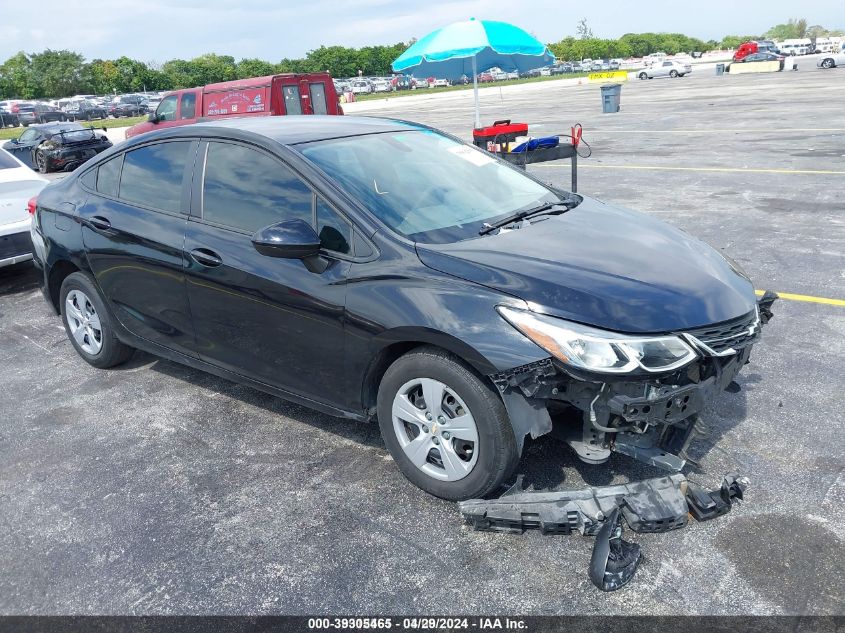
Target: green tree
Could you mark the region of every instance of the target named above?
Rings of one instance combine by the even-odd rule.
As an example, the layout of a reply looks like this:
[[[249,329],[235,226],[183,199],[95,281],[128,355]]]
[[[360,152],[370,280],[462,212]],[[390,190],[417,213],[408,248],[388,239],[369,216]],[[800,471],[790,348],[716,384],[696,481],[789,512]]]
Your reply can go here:
[[[22,51],[7,60],[0,68],[0,75],[9,92],[3,95],[5,97],[28,99],[34,98],[37,92],[37,88],[32,76],[30,58]]]
[[[251,59],[242,59],[237,64],[236,70],[237,78],[241,79],[254,77],[258,77],[272,75],[275,71],[274,65],[266,61],[255,58]]]
[[[48,49],[40,53],[34,53],[30,55],[30,66],[31,80],[35,85],[33,97],[41,97],[54,98],[78,93],[83,88],[82,73],[84,58],[80,54],[65,50],[55,51]]]

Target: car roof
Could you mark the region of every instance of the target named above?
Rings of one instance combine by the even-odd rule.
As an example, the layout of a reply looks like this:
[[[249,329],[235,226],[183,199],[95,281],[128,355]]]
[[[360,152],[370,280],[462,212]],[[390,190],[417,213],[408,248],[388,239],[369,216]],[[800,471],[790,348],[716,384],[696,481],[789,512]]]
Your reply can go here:
[[[215,130],[237,130],[251,133],[266,137],[284,145],[292,145],[329,139],[397,131],[425,130],[430,128],[420,124],[394,119],[359,116],[313,115],[300,116],[290,115],[283,116],[244,117],[201,122],[194,125],[180,128],[186,135],[191,135],[191,130],[204,129],[211,133]]]

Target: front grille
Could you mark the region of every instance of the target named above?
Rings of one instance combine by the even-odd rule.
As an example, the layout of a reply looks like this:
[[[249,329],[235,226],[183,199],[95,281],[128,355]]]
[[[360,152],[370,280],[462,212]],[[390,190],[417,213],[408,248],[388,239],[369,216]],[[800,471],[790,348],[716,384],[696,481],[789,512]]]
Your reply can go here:
[[[32,243],[29,231],[5,236],[0,236],[0,260],[26,254],[32,253]]]
[[[757,338],[760,332],[760,324],[756,309],[743,316],[717,324],[686,330],[685,333],[689,334],[717,352],[722,352],[730,348],[737,350],[749,345]]]

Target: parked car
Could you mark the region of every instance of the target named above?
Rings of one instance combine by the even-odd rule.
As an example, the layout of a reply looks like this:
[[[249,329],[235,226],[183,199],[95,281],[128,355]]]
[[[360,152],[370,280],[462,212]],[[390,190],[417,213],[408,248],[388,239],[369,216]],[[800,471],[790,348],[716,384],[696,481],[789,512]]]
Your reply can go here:
[[[374,92],[372,84],[369,81],[361,79],[363,80],[356,80],[351,83],[351,89],[354,94],[368,94]]]
[[[780,52],[777,46],[773,41],[767,40],[761,40],[757,41],[749,41],[742,44],[738,47],[733,56],[733,60],[734,62],[742,60],[745,56],[760,52],[769,52],[778,53]]]
[[[845,50],[841,53],[833,54],[826,54],[817,61],[817,67],[828,69],[840,66],[845,66]]]
[[[376,78],[372,83],[374,92],[390,92],[392,89],[392,85],[390,80],[382,78]]]
[[[343,115],[331,76],[327,73],[289,73],[217,83],[195,88],[178,90],[165,94],[155,111],[149,115],[148,119],[129,128],[126,132],[127,138],[157,129],[193,124],[201,118],[216,120],[241,116],[251,117],[324,114]],[[371,92],[370,84],[364,80],[354,80],[351,89],[357,94]]]
[[[37,199],[33,228],[34,258],[49,305],[60,314],[70,342],[84,361],[97,368],[117,366],[141,349],[349,420],[377,420],[387,447],[400,470],[421,489],[450,500],[478,497],[495,491],[518,463],[526,434],[536,437],[552,431],[552,415],[580,457],[596,465],[617,451],[678,471],[702,407],[731,383],[748,359],[773,297],[758,306],[753,285],[738,266],[704,243],[657,219],[554,188],[475,147],[426,126],[389,119],[327,116],[230,119],[176,128],[127,140],[44,190]]]
[[[652,79],[656,77],[681,77],[692,72],[692,65],[686,64],[677,61],[669,60],[664,60],[641,70],[638,74],[639,80]]]
[[[413,84],[415,88],[429,88],[430,86],[427,78],[412,78]]]
[[[20,122],[17,114],[11,111],[12,103],[7,101],[0,102],[0,128],[11,127],[19,127]]]
[[[609,62],[609,69],[612,71],[616,71],[620,69],[621,65],[619,61],[613,60]]]
[[[747,55],[738,60],[727,65],[726,70],[730,71],[730,67],[734,64],[775,61],[779,63],[779,70],[783,70],[785,65],[785,58],[783,55],[770,52],[760,52]]]
[[[147,104],[146,100],[136,95],[124,95],[115,98],[108,106],[108,114],[114,118],[125,117],[139,116],[147,112]]]
[[[82,120],[90,121],[96,119],[105,119],[108,115],[107,109],[88,100],[71,101],[67,106],[66,104],[64,111],[69,121]]]
[[[449,80],[448,79],[440,78],[436,78],[432,84],[432,87],[449,87],[451,84]]]
[[[0,268],[32,259],[32,243],[30,235],[31,215],[34,210],[34,199],[48,183],[46,179],[33,173],[28,167],[4,149],[0,149]]]
[[[10,140],[3,145],[3,149],[11,153],[22,162],[32,168],[44,173],[60,170],[71,170],[95,155],[109,148],[112,144],[105,135],[99,134],[91,127],[85,128],[80,123],[66,122],[30,126],[19,138]]]
[[[40,102],[25,102],[16,104],[12,108],[12,112],[16,114],[21,125],[26,126],[57,121],[65,121],[67,118],[65,114],[56,108]]]

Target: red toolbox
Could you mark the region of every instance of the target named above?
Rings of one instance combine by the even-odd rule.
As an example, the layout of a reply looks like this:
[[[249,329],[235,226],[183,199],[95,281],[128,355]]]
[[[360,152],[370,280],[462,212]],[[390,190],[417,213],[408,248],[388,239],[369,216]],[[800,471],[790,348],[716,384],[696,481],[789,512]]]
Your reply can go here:
[[[473,129],[473,140],[475,145],[489,151],[495,151],[493,145],[513,142],[519,136],[528,136],[528,124],[524,123],[513,123],[509,120],[502,120],[500,121],[495,121],[492,126]]]

